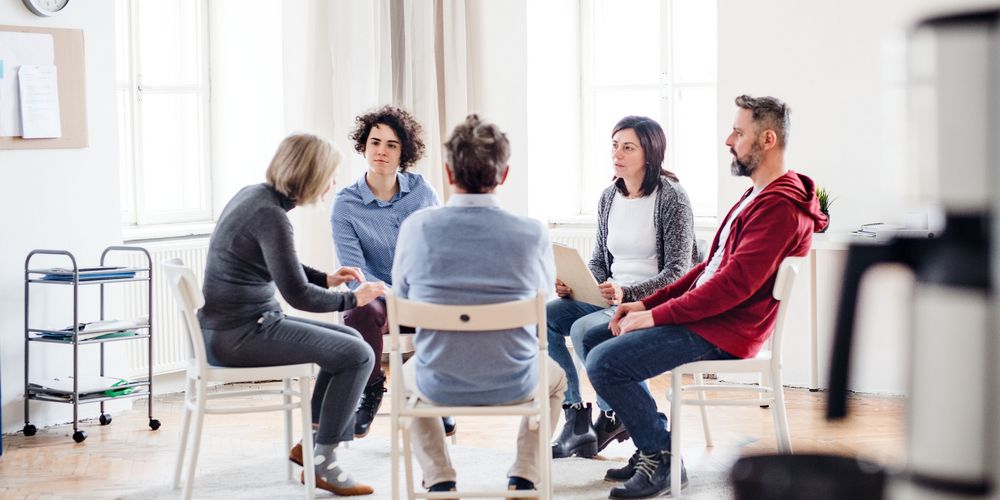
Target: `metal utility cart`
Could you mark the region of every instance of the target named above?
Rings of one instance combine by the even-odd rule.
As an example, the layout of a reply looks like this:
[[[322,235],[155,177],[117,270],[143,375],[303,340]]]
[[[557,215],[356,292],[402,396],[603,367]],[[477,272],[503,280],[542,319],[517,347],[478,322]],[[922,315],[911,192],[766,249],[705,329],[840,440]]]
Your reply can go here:
[[[26,436],[33,436],[37,430],[29,421],[29,400],[73,404],[73,440],[79,443],[86,439],[86,433],[78,428],[79,423],[78,408],[80,404],[100,403],[100,425],[108,425],[112,422],[111,414],[105,413],[104,402],[108,400],[147,396],[149,425],[153,431],[160,427],[160,421],[153,418],[152,377],[153,344],[152,339],[152,283],[153,277],[151,256],[145,248],[131,246],[109,246],[101,253],[100,268],[80,268],[75,257],[69,251],[39,249],[31,251],[26,258],[24,299],[25,315],[25,388],[25,424],[23,431]],[[135,380],[109,388],[108,393],[101,391],[81,396],[79,384],[80,379],[79,350],[81,346],[95,344],[100,348],[100,378],[105,376],[105,343],[145,339],[148,347],[147,365],[149,370],[146,380]],[[98,285],[100,294],[100,321],[106,320],[105,286],[113,283],[145,282],[147,294],[147,314],[145,324],[135,324],[126,331],[114,326],[84,331],[85,326],[80,324],[80,286]],[[72,390],[59,390],[36,384],[31,384],[29,378],[29,349],[33,343],[52,343],[72,346],[73,351],[72,374]],[[32,286],[72,286],[73,326],[65,330],[32,328],[29,324],[30,300],[30,288]],[[145,257],[146,267],[114,267],[106,265],[107,257],[111,252],[141,252]],[[71,266],[64,268],[31,268],[32,258],[38,255],[61,255],[67,257]]]

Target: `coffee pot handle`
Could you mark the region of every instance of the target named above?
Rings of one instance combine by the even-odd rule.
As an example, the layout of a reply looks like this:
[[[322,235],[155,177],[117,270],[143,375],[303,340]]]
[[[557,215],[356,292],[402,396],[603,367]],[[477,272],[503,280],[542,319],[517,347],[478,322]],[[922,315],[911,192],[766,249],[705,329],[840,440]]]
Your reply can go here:
[[[831,359],[828,397],[827,404],[827,420],[841,419],[846,416],[847,390],[849,380],[851,345],[852,347],[858,293],[860,284],[865,273],[873,266],[884,263],[899,262],[897,245],[892,242],[886,244],[864,244],[854,243],[849,246],[836,318]]]

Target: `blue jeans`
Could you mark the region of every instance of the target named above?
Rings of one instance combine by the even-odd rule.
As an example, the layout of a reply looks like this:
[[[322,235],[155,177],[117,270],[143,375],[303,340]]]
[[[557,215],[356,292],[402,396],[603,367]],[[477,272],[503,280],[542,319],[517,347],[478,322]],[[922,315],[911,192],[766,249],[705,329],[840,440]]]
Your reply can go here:
[[[582,403],[579,378],[576,367],[566,345],[565,337],[570,336],[577,356],[584,362],[582,340],[586,332],[592,328],[598,327],[606,329],[614,309],[601,307],[567,298],[558,298],[547,303],[548,355],[566,372],[567,386],[563,403],[568,404]],[[612,409],[599,395],[597,401],[599,408],[606,411]]]
[[[634,331],[615,337],[606,326],[592,328],[584,334],[582,345],[588,376],[597,393],[609,403],[626,427],[638,449],[649,454],[670,448],[670,437],[666,417],[662,414],[658,414],[656,404],[648,390],[644,390],[641,384],[644,380],[669,371],[685,363],[701,360],[713,360],[736,359],[736,357],[722,350],[683,326],[665,325]]]

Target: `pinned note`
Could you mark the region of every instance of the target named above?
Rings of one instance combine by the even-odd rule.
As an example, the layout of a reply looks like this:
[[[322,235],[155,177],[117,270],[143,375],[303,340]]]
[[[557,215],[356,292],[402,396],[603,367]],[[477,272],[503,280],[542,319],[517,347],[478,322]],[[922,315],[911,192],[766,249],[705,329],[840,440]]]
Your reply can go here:
[[[20,98],[22,137],[26,139],[45,138],[57,138],[61,136],[61,130],[59,104],[57,69],[55,65],[21,65],[18,74]]]

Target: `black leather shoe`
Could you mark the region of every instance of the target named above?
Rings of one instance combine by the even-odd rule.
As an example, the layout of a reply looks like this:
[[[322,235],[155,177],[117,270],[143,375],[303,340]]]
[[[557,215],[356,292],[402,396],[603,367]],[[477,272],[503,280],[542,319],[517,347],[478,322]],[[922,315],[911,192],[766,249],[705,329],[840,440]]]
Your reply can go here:
[[[565,458],[575,455],[585,458],[590,458],[598,454],[598,438],[591,422],[592,408],[591,404],[583,405],[579,403],[572,405],[564,406],[565,424],[561,432],[552,446],[552,458]]]
[[[642,499],[656,497],[671,492],[670,476],[671,456],[667,450],[650,454],[640,452],[636,462],[634,474],[620,487],[613,488],[610,493],[610,499]],[[687,475],[682,462],[681,467],[681,488],[687,485]]]
[[[620,442],[630,438],[628,431],[623,424],[612,411],[599,411],[599,415],[597,420],[594,424],[597,437],[597,448],[598,452],[604,449],[613,440]]]
[[[456,491],[456,481],[444,481],[435,484],[428,488],[428,492],[443,492]]]
[[[457,424],[453,416],[446,416],[442,418],[446,437],[447,436],[453,436],[456,432]]]
[[[355,415],[355,421],[354,438],[363,438],[368,434],[372,422],[380,407],[385,391],[385,376],[367,386],[362,393],[360,404]]]
[[[508,491],[527,490],[534,490],[535,486],[533,482],[518,476],[510,476],[508,483]]]
[[[611,482],[622,482],[627,480],[634,474],[640,451],[637,449],[633,455],[629,459],[627,464],[620,468],[608,469],[604,480]]]

